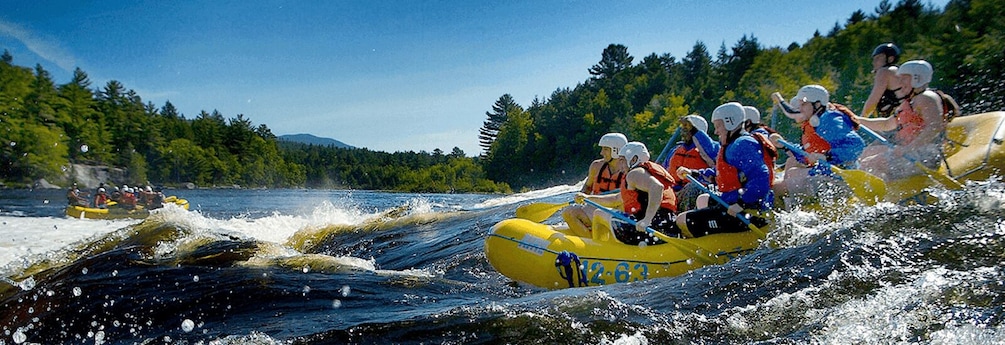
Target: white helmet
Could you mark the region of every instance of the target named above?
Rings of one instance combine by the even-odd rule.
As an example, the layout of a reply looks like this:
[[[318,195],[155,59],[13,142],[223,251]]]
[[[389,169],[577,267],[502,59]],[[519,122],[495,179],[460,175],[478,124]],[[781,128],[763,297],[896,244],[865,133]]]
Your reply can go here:
[[[628,143],[628,141],[625,135],[620,133],[609,133],[602,136],[600,140],[598,145],[602,147],[608,147],[612,149],[612,153],[616,155],[622,147]]]
[[[104,193],[105,191],[105,189],[103,188],[98,188],[97,192],[100,193]]]
[[[932,81],[933,75],[933,69],[930,63],[924,60],[912,60],[904,63],[898,68],[897,75],[909,74],[912,75],[912,88],[920,88],[925,86]]]
[[[630,142],[623,146],[619,151],[619,156],[625,157],[628,162],[629,167],[633,168],[650,159],[650,154],[644,143],[638,142]]]
[[[749,121],[754,124],[759,124],[761,116],[759,110],[752,106],[743,106],[745,113],[745,120]]]
[[[737,102],[730,102],[721,105],[714,109],[712,113],[712,121],[723,120],[726,131],[732,131],[740,127],[745,117],[745,113],[742,105]]]
[[[697,115],[691,114],[693,115],[688,115],[682,118],[682,121],[688,121],[692,126],[696,128],[702,132],[707,132],[708,128],[708,122],[702,117]]]
[[[823,86],[817,85],[806,85],[799,89],[796,95],[790,103],[798,109],[804,100],[811,103],[816,102],[820,102],[820,106],[826,107],[829,102],[829,93]]]

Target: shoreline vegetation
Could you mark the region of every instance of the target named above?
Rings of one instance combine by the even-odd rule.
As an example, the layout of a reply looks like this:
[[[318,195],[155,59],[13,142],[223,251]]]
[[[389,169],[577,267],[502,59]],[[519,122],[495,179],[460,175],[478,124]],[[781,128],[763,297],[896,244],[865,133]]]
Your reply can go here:
[[[600,62],[588,69],[590,77],[574,87],[559,87],[547,98],[537,98],[526,108],[504,93],[485,114],[486,120],[478,135],[483,152],[472,158],[455,146],[449,153],[441,150],[387,153],[358,148],[343,148],[280,141],[265,124],[254,125],[243,113],[227,119],[217,111],[203,111],[189,119],[169,102],[159,106],[143,101],[140,95],[114,80],[99,88],[93,87],[86,73],[78,67],[69,82],[57,85],[41,65],[30,68],[13,65],[14,57],[5,49],[0,64],[0,189],[44,181],[63,187],[92,178],[114,184],[174,186],[190,183],[196,186],[240,186],[244,188],[287,188],[342,189],[448,193],[507,193],[581,181],[597,152],[596,140],[607,132],[622,132],[632,141],[641,141],[657,153],[685,114],[698,114],[707,118],[713,107],[734,100],[761,109],[766,121],[787,138],[797,137],[798,130],[789,120],[771,124],[771,93],[793,94],[802,85],[819,84],[832,91],[832,100],[859,112],[873,84],[870,54],[876,45],[891,41],[903,49],[901,60],[926,59],[936,68],[932,85],[955,97],[966,115],[1005,108],[1005,25],[999,19],[1005,16],[1005,9],[993,0],[951,0],[944,9],[931,8],[917,0],[883,1],[875,8],[856,11],[826,34],[815,33],[807,42],[783,47],[762,47],[751,33],[729,48],[723,42],[714,56],[701,40],[682,58],[652,52],[637,63],[624,44],[611,44],[602,51]],[[103,167],[108,175],[78,175],[76,165]]]

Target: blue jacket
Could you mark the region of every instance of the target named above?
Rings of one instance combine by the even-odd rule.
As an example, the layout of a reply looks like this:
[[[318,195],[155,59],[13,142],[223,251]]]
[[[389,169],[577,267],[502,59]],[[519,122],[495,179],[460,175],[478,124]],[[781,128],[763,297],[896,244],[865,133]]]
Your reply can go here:
[[[844,166],[854,166],[854,164],[863,151],[865,146],[864,140],[858,135],[849,119],[843,114],[835,110],[829,110],[818,116],[820,120],[818,127],[815,127],[816,133],[830,144],[831,148],[829,152],[827,161],[833,165]]]
[[[744,208],[764,210],[773,208],[774,195],[771,189],[770,172],[768,167],[763,158],[764,153],[760,143],[749,134],[744,134],[726,147],[724,158],[727,163],[737,168],[743,188],[736,191],[723,193],[721,197],[725,202],[731,204],[739,202]],[[696,135],[700,144],[705,148],[714,148],[713,152],[717,155],[721,145],[717,142],[712,141],[707,135]],[[715,176],[715,169],[701,169],[702,176]]]

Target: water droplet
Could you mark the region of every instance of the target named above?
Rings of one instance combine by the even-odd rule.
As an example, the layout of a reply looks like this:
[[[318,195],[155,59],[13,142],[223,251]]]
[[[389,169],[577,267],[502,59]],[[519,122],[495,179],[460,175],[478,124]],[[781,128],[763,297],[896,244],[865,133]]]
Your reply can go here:
[[[81,296],[82,292],[81,288],[77,287],[74,287],[72,290],[73,295],[76,297],[77,297]]]
[[[340,300],[336,299],[332,301],[332,307],[336,309],[340,308],[342,306],[342,302]]]
[[[350,288],[347,284],[340,289],[340,292],[343,297],[347,297],[349,294],[351,289]]]
[[[12,141],[10,143],[11,148],[12,147],[13,147],[17,145],[16,142]]]
[[[117,276],[118,272],[117,270],[113,270],[112,275],[113,277]]]
[[[304,266],[303,269],[303,273],[308,273],[310,271],[310,267],[308,266]]]
[[[12,338],[15,344],[20,344],[24,343],[27,339],[27,337],[20,328],[13,334]]]
[[[189,319],[185,319],[182,323],[181,328],[186,333],[190,332],[194,329],[195,325],[193,321]]]
[[[81,145],[80,150],[81,152],[85,153],[89,151],[89,149],[88,145],[84,144],[85,145]]]
[[[83,268],[81,271],[84,275],[88,274],[88,270],[87,268]]]
[[[193,277],[193,281],[195,282],[199,282],[200,279],[198,275],[197,275]]]
[[[305,295],[311,291],[311,290],[310,286],[304,286],[303,291],[304,295]]]

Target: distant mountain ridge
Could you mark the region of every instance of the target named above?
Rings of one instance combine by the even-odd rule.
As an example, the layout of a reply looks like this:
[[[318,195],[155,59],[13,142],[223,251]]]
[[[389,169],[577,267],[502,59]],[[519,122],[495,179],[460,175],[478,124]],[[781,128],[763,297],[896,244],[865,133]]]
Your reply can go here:
[[[302,134],[296,134],[282,135],[278,136],[279,141],[283,141],[324,146],[328,146],[333,145],[338,148],[355,148],[335,139],[318,137],[310,134],[300,133]]]

